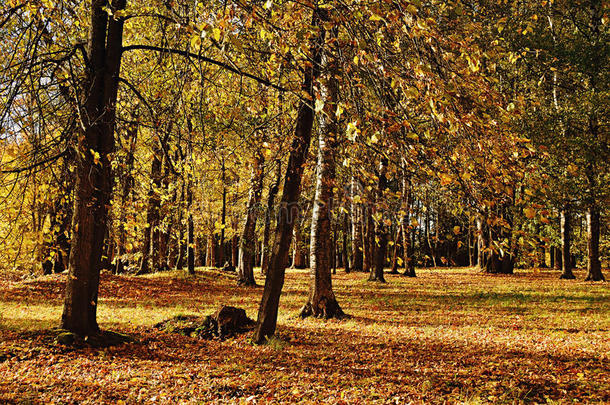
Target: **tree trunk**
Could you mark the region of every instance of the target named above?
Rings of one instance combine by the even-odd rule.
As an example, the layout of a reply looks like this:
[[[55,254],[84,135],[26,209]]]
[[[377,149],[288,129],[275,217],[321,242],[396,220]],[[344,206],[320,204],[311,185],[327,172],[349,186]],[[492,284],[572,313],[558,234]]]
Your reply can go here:
[[[281,160],[278,159],[276,163],[276,169],[274,181],[270,186],[269,189],[265,213],[265,223],[263,233],[263,245],[261,265],[261,274],[266,275],[268,271],[271,248],[270,242],[272,217],[273,215],[273,210],[281,179]]]
[[[563,266],[562,255],[562,251],[561,247],[555,247],[555,269],[560,270],[562,270]]]
[[[376,245],[375,240],[375,228],[373,219],[372,214],[372,209],[369,207],[363,207],[364,211],[364,215],[366,222],[366,228],[364,234],[364,239],[363,243],[364,247],[363,271],[368,272],[371,274],[374,274],[374,252]]]
[[[136,123],[130,125],[127,129],[126,135],[129,143],[129,147],[125,161],[125,166],[123,170],[124,176],[121,194],[121,208],[118,213],[118,223],[117,232],[118,230],[116,249],[117,249],[114,264],[114,273],[119,274],[123,272],[125,265],[122,255],[126,252],[125,246],[126,240],[126,234],[124,225],[126,221],[125,212],[125,205],[131,200],[131,193],[134,183],[132,172],[135,159],[135,153],[138,133],[137,114],[135,117]]]
[[[172,217],[171,212],[168,213],[168,209],[174,205],[176,200],[175,192],[173,192],[169,204],[164,204],[163,211],[161,212],[159,232],[157,265],[157,270],[162,271],[169,270],[168,259],[169,255],[170,235],[172,228]],[[164,161],[164,168],[162,182],[163,189],[165,193],[168,193],[170,189],[170,167],[169,156],[166,155]],[[170,217],[169,222],[165,224],[161,224],[161,218],[165,217]]]
[[[352,233],[352,271],[363,271],[363,243],[362,210],[360,204],[356,201],[356,197],[361,198],[359,184],[353,175],[351,181],[351,199]]]
[[[371,252],[373,259],[373,266],[370,273],[369,281],[376,281],[385,283],[384,273],[384,269],[388,240],[388,233],[383,212],[380,208],[380,205],[384,205],[383,201],[384,197],[383,193],[387,187],[387,180],[386,176],[388,160],[382,156],[380,164],[378,185],[375,198],[375,202],[373,210],[373,214],[381,214],[375,219],[374,228],[374,237],[371,241]]]
[[[576,279],[572,271],[573,263],[570,255],[571,233],[571,216],[569,204],[566,204],[561,211],[560,216],[561,237],[562,245],[562,274],[560,275],[560,279]]]
[[[403,240],[404,260],[405,270],[404,275],[410,277],[416,277],[415,266],[415,262],[412,234],[413,226],[411,223],[411,208],[413,204],[413,196],[410,179],[405,176],[403,179],[403,197],[404,211],[402,223]]]
[[[393,249],[392,252],[391,269],[390,274],[398,274],[398,259],[399,245],[401,241],[402,235],[402,225],[399,225],[396,230],[396,235],[394,239]]]
[[[87,93],[84,95],[82,117],[84,131],[83,136],[79,137],[76,159],[76,176],[74,210],[72,225],[72,238],[65,298],[61,326],[78,335],[85,336],[97,333],[99,329],[96,318],[97,301],[104,235],[106,234],[108,210],[113,183],[110,156],[114,148],[115,109],[121,60],[123,17],[109,19],[106,0],[91,0],[91,22],[88,43],[88,56],[90,69],[83,87]],[[126,0],[113,0],[110,7],[115,12],[125,8]]]
[[[350,268],[350,264],[348,251],[349,225],[349,221],[347,211],[343,212],[343,226],[342,255],[343,265],[346,273],[350,273],[351,269]]]
[[[487,273],[498,274],[513,274],[515,259],[512,252],[508,252],[498,249],[493,243],[494,240],[500,240],[506,236],[502,229],[498,230],[489,225],[485,259],[485,270]],[[512,220],[508,220],[507,222],[512,225]]]
[[[223,155],[222,162],[221,171],[222,193],[221,220],[221,229],[219,237],[218,247],[217,254],[215,262],[215,267],[219,268],[224,266],[225,262],[225,238],[226,216],[226,197],[227,193],[226,180],[226,170],[225,161]]]
[[[308,300],[301,310],[301,317],[313,316],[320,318],[342,318],[344,314],[337,301],[332,288],[331,270],[333,266],[333,258],[335,254],[334,241],[331,226],[331,214],[333,195],[333,188],[335,184],[335,150],[337,146],[337,135],[338,127],[334,113],[337,109],[339,86],[336,78],[338,67],[334,55],[328,57],[327,67],[329,76],[325,87],[320,91],[328,96],[324,108],[325,114],[321,115],[320,121],[318,157],[316,171],[316,184],[312,215],[310,247],[310,284]]]
[[[192,212],[192,201],[193,197],[192,188],[192,179],[190,173],[189,173],[187,181],[187,230],[186,253],[187,270],[189,274],[195,274],[195,248],[196,242],[194,236],[194,224]]]
[[[269,269],[258,313],[257,324],[254,335],[254,341],[260,345],[275,333],[279,301],[284,281],[285,269],[287,264],[291,237],[294,226],[294,218],[291,214],[297,208],[304,163],[307,157],[314,117],[314,111],[310,101],[302,99],[299,104],[296,127],[288,162],[280,207],[282,211],[279,216]],[[325,29],[320,25],[317,35],[312,34],[310,47],[312,54],[312,62],[305,67],[304,79],[302,88],[310,100],[314,100],[314,90],[313,85],[317,78],[325,39]],[[312,23],[314,27],[319,26],[319,14],[324,11],[316,8],[313,12]]]
[[[42,259],[42,264],[43,274],[61,273],[65,270],[66,260],[70,251],[69,235],[72,218],[72,211],[70,195],[71,187],[68,186],[65,190],[58,191],[59,197],[54,200],[47,216],[49,224],[49,229],[43,235],[43,243],[41,247],[40,256]],[[63,176],[70,177],[70,173],[66,169]]]
[[[477,243],[478,247],[477,264],[478,269],[482,270],[485,269],[486,265],[485,261],[486,257],[486,247],[487,245],[485,237],[485,233],[483,225],[483,219],[478,217],[476,221],[477,231]]]
[[[205,256],[205,260],[204,262],[206,267],[213,267],[213,262],[214,240],[213,235],[211,232],[207,237],[206,241]]]
[[[302,215],[300,220],[297,221],[299,226],[295,227],[293,232],[294,236],[294,240],[293,259],[291,267],[297,269],[305,269],[307,266],[306,260],[306,256],[302,234],[301,226],[305,221],[304,215]]]
[[[239,236],[236,231],[236,233],[231,240],[231,265],[236,267],[237,269],[237,266],[239,262],[239,244],[240,240]]]
[[[176,238],[176,244],[175,257],[173,262],[175,265],[175,269],[179,270],[183,268],[186,253],[187,253],[185,248],[186,244],[184,228],[183,219],[184,213],[184,209],[183,204],[185,200],[185,195],[186,181],[183,179],[181,187],[180,198],[178,206],[178,218],[177,222],[178,228],[178,234]]]
[[[263,183],[263,168],[264,158],[257,154],[254,159],[251,176],[251,182],[249,198],[246,211],[246,217],[239,250],[239,260],[237,281],[238,285],[255,286],[256,284],[254,277],[253,267],[255,259],[255,253],[256,245],[255,232],[258,212],[257,211],[260,202]]]
[[[137,273],[139,275],[148,273],[156,269],[159,245],[159,231],[158,231],[160,215],[160,203],[159,188],[161,184],[161,169],[162,165],[161,156],[161,148],[157,141],[154,141],[153,155],[151,164],[150,177],[152,181],[148,193],[148,198],[146,218],[147,226],[141,248],[141,257],[139,269]]]
[[[598,207],[594,205],[588,206],[587,215],[587,249],[588,247],[587,275],[585,281],[604,281],[605,279],[601,270],[601,264],[599,256],[600,230],[600,211]]]

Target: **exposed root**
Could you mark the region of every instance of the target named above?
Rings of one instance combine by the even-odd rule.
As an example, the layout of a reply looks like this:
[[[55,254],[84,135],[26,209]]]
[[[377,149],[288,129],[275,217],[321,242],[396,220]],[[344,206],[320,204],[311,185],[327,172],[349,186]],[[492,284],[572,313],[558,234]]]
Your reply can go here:
[[[331,299],[321,298],[317,304],[318,305],[314,305],[310,302],[307,302],[302,308],[300,312],[300,317],[304,319],[310,316],[317,318],[324,319],[336,319],[340,320],[349,318],[349,315],[345,314],[335,299]]]

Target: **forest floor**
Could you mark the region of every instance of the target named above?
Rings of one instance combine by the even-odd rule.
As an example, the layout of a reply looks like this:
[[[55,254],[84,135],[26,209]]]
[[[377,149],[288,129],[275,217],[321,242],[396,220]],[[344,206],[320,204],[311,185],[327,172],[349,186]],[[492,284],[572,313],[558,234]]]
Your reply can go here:
[[[367,274],[339,272],[334,278],[335,291],[341,306],[352,318],[344,321],[302,320],[296,316],[307,295],[307,272],[288,270],[281,304],[277,339],[262,347],[250,344],[250,333],[226,340],[205,340],[157,331],[151,325],[178,314],[210,314],[222,303],[244,308],[255,319],[262,288],[236,287],[234,276],[210,269],[198,269],[197,275],[190,277],[181,272],[166,272],[143,277],[102,275],[98,315],[101,328],[131,334],[138,341],[104,349],[70,348],[56,344],[48,330],[58,324],[66,275],[45,276],[29,281],[0,280],[0,403],[267,403],[271,402],[336,403],[606,403],[610,402],[610,284],[559,280],[556,271],[520,271],[512,276],[490,276],[468,269],[421,269],[415,279],[387,274],[388,284],[366,282]],[[578,270],[577,276],[581,281],[585,275]]]

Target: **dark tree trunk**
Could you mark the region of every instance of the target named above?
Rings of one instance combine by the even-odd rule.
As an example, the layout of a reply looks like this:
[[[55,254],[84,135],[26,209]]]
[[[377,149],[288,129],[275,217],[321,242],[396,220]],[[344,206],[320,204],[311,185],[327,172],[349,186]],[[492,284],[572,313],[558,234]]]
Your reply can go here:
[[[498,229],[491,226],[489,226],[487,244],[485,251],[485,270],[487,273],[498,274],[513,274],[514,271],[515,257],[512,252],[501,250],[496,247],[493,242],[495,240],[501,240],[510,237],[510,236],[506,234],[503,228]],[[507,207],[501,207],[504,211],[502,214],[503,218],[512,226],[512,220],[509,216]]]
[[[359,184],[357,180],[352,175],[351,184],[351,199],[352,233],[352,271],[363,271],[363,243],[362,210],[360,204],[354,200],[356,197],[361,198]]]
[[[485,269],[486,265],[486,250],[487,242],[485,237],[486,233],[483,224],[483,219],[478,217],[476,221],[477,231],[477,241],[478,249],[477,262],[477,267],[481,270]]]
[[[231,265],[237,267],[237,266],[239,262],[239,243],[240,239],[236,231],[236,233],[231,240]]]
[[[263,175],[263,168],[264,158],[260,155],[255,156],[252,168],[250,192],[246,212],[246,217],[240,243],[238,273],[237,282],[239,285],[252,286],[256,286],[253,269],[255,258],[256,243],[255,232],[258,213],[257,210],[260,202],[264,176]]]
[[[373,259],[373,265],[370,272],[369,281],[386,282],[384,275],[384,269],[386,253],[388,241],[388,233],[383,212],[379,207],[383,204],[384,192],[387,187],[387,180],[386,175],[388,162],[386,158],[382,157],[380,164],[378,185],[375,198],[373,211],[374,214],[381,213],[381,214],[374,224],[374,236],[371,240],[371,255]],[[371,219],[374,217],[371,214]]]
[[[556,247],[555,250],[555,268],[558,270],[562,270],[563,268],[563,255],[562,248],[560,247]]]
[[[157,270],[164,271],[169,270],[169,256],[170,234],[172,230],[172,220],[171,222],[172,215],[167,213],[168,208],[174,205],[176,200],[175,191],[170,200],[170,204],[165,204],[165,207],[161,208],[165,214],[162,214],[161,218],[169,216],[171,220],[166,224],[160,224],[159,231],[157,266]],[[170,190],[170,167],[169,156],[166,155],[164,161],[164,169],[162,183],[164,192],[168,193]]]
[[[189,274],[195,274],[195,247],[196,243],[194,235],[194,224],[192,212],[192,201],[193,197],[192,192],[192,179],[190,173],[188,176],[186,189],[187,197],[187,229],[186,252],[186,256],[187,270]]]
[[[218,248],[215,260],[214,266],[218,268],[223,267],[225,262],[225,238],[226,216],[226,197],[227,193],[226,180],[226,170],[225,161],[223,155],[222,162],[221,171],[222,193],[221,220],[221,229],[219,237]]]
[[[572,271],[573,264],[571,258],[570,252],[571,236],[571,216],[569,203],[568,205],[567,203],[561,211],[560,216],[561,237],[562,245],[562,274],[560,275],[560,279],[576,279]]]
[[[281,179],[281,160],[278,159],[276,163],[276,170],[273,183],[270,185],[268,195],[265,212],[265,221],[263,233],[263,244],[261,266],[261,272],[264,276],[267,274],[271,252],[271,243],[270,239],[271,233],[271,226],[275,201],[278,192]]]
[[[539,237],[538,244],[538,264],[540,268],[547,268],[546,259],[546,250],[544,245],[544,241],[540,238]]]
[[[123,272],[125,264],[121,256],[126,252],[125,246],[126,242],[126,235],[124,225],[126,221],[125,212],[125,205],[131,200],[131,194],[134,184],[134,180],[132,172],[135,159],[135,153],[138,135],[137,114],[135,123],[129,126],[126,133],[129,144],[129,148],[125,160],[124,177],[121,194],[121,208],[118,213],[118,224],[117,231],[118,231],[116,248],[117,248],[114,270],[115,275]]]
[[[374,253],[376,245],[374,240],[375,238],[375,230],[374,223],[372,215],[372,208],[363,206],[364,211],[364,215],[366,222],[366,228],[364,234],[364,243],[363,241],[364,248],[363,271],[368,272],[371,274],[374,274]]]
[[[306,252],[304,244],[302,231],[301,227],[305,222],[305,215],[300,215],[301,219],[297,221],[298,226],[294,228],[294,244],[293,255],[292,268],[299,269],[304,269],[307,267],[307,263]]]
[[[204,261],[202,256],[201,258],[201,262],[207,267],[213,267],[213,260],[214,242],[214,238],[212,234],[211,233],[207,236],[205,244],[205,259]]]
[[[339,85],[336,78],[338,67],[334,55],[328,57],[327,67],[328,78],[322,91],[328,96],[324,109],[325,114],[321,115],[320,121],[318,157],[316,171],[316,184],[312,215],[310,246],[310,284],[308,300],[301,310],[301,317],[311,316],[328,319],[333,318],[342,318],[344,314],[335,297],[332,287],[331,269],[333,268],[333,258],[335,254],[334,239],[331,227],[331,214],[333,195],[333,188],[335,184],[335,150],[337,146],[337,135],[338,127],[334,113],[337,108]]]
[[[403,245],[405,270],[404,275],[410,277],[416,277],[415,266],[415,262],[412,234],[413,226],[411,223],[411,208],[413,204],[413,195],[410,180],[405,176],[403,179],[403,194],[404,214],[402,219]]]
[[[115,106],[119,80],[123,26],[123,17],[109,19],[106,0],[91,0],[91,22],[88,43],[88,56],[90,69],[83,87],[87,93],[84,95],[82,117],[84,131],[83,136],[79,137],[76,159],[76,176],[74,210],[73,212],[71,249],[65,299],[61,323],[62,327],[78,335],[85,336],[97,333],[99,329],[96,318],[98,293],[104,235],[106,234],[108,210],[113,183],[110,156],[114,148]],[[110,7],[115,11],[125,8],[126,0],[113,0]]]
[[[181,187],[180,198],[178,206],[178,218],[177,222],[178,228],[178,234],[176,238],[176,244],[175,257],[173,262],[175,265],[175,269],[179,270],[184,267],[184,262],[186,254],[186,250],[185,248],[186,244],[184,228],[183,220],[185,207],[184,209],[183,204],[185,200],[185,195],[186,181],[183,179]]]
[[[391,265],[391,269],[390,274],[399,274],[398,270],[399,244],[401,243],[402,233],[402,225],[399,225],[396,230],[393,246],[392,253]]]
[[[43,235],[44,240],[41,251],[43,274],[62,273],[66,268],[66,259],[69,257],[70,247],[69,233],[72,220],[71,191],[73,184],[69,170],[66,165],[63,175],[68,179],[67,184],[63,185],[59,197],[53,203],[53,207],[48,215],[49,217],[49,231]]]
[[[260,345],[275,333],[279,301],[284,281],[285,269],[287,265],[291,238],[295,219],[291,212],[297,209],[304,163],[307,157],[314,117],[314,111],[310,101],[300,100],[295,131],[286,172],[280,208],[282,211],[279,216],[269,269],[258,313],[257,324],[254,335],[254,341]],[[311,38],[312,63],[306,66],[302,90],[309,95],[310,100],[314,100],[313,87],[318,75],[325,38],[325,30],[321,26],[318,35]],[[314,9],[312,20],[312,26],[318,26],[320,9]]]
[[[587,275],[585,281],[604,281],[605,279],[601,270],[601,264],[599,256],[600,230],[600,211],[598,207],[592,204],[587,211],[587,249],[588,247]]]
[[[350,266],[348,251],[349,225],[349,221],[347,211],[343,212],[343,226],[342,255],[343,265],[346,273],[349,273],[351,271]]]
[[[159,231],[158,231],[160,215],[160,206],[161,200],[158,193],[162,178],[161,175],[162,162],[161,157],[161,148],[155,139],[154,143],[153,154],[150,173],[150,177],[152,180],[148,193],[147,213],[146,214],[147,227],[144,232],[144,237],[141,248],[141,257],[139,269],[137,274],[146,274],[156,269],[159,245]]]

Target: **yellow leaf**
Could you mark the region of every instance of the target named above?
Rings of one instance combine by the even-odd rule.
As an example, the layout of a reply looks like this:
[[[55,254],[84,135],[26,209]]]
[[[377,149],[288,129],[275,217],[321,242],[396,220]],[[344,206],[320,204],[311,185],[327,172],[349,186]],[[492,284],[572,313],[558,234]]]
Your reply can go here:
[[[221,36],[221,32],[219,28],[213,28],[212,33],[213,38],[217,41],[220,41]]]
[[[343,106],[338,104],[337,109],[335,114],[338,119],[342,114],[344,110]]]
[[[452,183],[453,182],[453,178],[448,174],[444,173],[441,173],[439,176],[441,181],[441,185],[444,186],[445,186]]]
[[[527,218],[530,219],[534,218],[536,214],[536,211],[532,208],[528,207],[523,210]]]
[[[323,110],[324,105],[324,101],[321,99],[316,99],[315,106],[315,112],[318,113]]]
[[[459,226],[454,226],[453,229],[454,234],[456,234],[456,235],[460,233],[461,229],[461,227]]]

